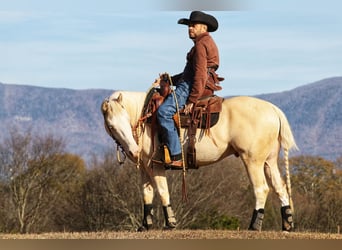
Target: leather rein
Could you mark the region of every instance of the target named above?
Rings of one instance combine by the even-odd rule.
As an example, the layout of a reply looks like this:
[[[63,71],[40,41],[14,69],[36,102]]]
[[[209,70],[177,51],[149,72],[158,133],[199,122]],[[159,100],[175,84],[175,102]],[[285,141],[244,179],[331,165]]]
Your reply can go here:
[[[113,140],[116,145],[117,146],[116,151],[117,160],[120,165],[124,164],[125,160],[127,159],[127,155],[123,147],[119,141],[114,135],[112,132],[113,127],[108,125],[106,121],[104,122],[105,126],[108,133]],[[141,146],[139,137],[140,138],[142,134],[142,126],[143,122],[149,117],[141,117],[136,124],[137,125],[131,126],[131,128],[132,132],[134,140],[135,140],[139,147],[140,148]],[[140,152],[139,152],[137,164],[138,168],[140,164]],[[124,110],[125,108],[123,105],[119,103],[119,104]],[[111,100],[107,99],[107,103]],[[123,159],[121,159],[121,155],[123,155]]]

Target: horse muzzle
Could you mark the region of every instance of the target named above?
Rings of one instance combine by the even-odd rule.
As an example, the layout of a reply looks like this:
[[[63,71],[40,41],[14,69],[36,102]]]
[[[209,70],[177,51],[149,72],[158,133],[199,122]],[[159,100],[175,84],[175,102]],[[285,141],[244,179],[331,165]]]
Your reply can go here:
[[[133,151],[129,150],[129,154],[131,158],[138,159],[140,152],[141,151]]]

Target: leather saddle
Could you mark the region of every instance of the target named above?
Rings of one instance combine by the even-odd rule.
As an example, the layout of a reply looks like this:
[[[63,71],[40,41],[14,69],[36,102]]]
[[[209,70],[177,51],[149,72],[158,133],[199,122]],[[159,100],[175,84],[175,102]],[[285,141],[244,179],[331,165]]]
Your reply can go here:
[[[187,128],[189,138],[187,152],[187,168],[197,169],[196,160],[196,151],[195,147],[196,141],[196,133],[197,129],[202,129],[209,135],[211,126],[212,128],[218,121],[222,106],[223,98],[215,95],[202,97],[195,105],[192,113],[186,115],[181,109],[180,113],[180,120],[175,113],[174,120],[177,128]],[[161,84],[161,88],[152,88],[147,95],[143,110],[142,118],[147,120],[145,121],[151,124],[152,134],[153,139],[156,132],[161,133],[156,118],[156,112],[158,108],[163,102],[166,96],[171,93],[171,90],[165,90]]]
[[[197,102],[191,114],[185,114],[182,109],[180,112],[180,120],[181,124],[178,124],[179,120],[176,113],[173,120],[176,122],[177,127],[188,128],[195,124],[197,128],[210,130],[209,129],[216,124],[219,118],[219,115],[222,109],[222,104],[223,98],[215,95],[204,97]]]

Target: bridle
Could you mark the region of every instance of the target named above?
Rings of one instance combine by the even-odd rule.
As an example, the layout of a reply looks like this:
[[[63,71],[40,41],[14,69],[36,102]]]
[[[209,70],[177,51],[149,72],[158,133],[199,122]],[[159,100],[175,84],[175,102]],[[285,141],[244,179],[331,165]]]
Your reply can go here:
[[[124,164],[125,160],[127,159],[127,155],[123,147],[119,141],[115,136],[112,131],[113,127],[109,125],[105,118],[105,127],[108,133],[113,140],[116,145],[117,146],[116,151],[117,160],[120,165]],[[136,125],[132,126],[131,124],[131,128],[133,136],[133,137],[139,148],[141,148],[141,145],[140,138],[142,134],[143,128],[142,130],[142,126],[144,119],[139,119]],[[137,167],[139,167],[140,163],[140,151],[139,153],[137,163]],[[121,103],[117,102],[121,107],[121,108],[125,110],[125,108]],[[106,99],[107,103],[111,102],[110,101],[109,98]],[[123,157],[125,158],[121,159],[121,155],[125,156]],[[116,102],[116,99],[112,100]]]
[[[106,130],[110,136],[113,140],[117,147],[116,150],[116,155],[117,160],[120,165],[124,164],[125,160],[126,160],[127,156],[122,146],[115,137],[111,130],[112,126],[108,126],[107,122],[106,121],[104,122],[106,129]],[[121,157],[121,153],[124,157],[124,158],[122,161]]]

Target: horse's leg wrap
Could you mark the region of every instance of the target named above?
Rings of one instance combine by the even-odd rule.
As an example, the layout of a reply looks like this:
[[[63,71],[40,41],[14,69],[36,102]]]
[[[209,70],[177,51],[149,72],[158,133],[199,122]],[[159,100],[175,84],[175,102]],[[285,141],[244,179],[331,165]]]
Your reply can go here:
[[[165,219],[165,225],[164,229],[174,229],[176,226],[176,219],[173,211],[171,205],[167,205],[169,206],[163,206],[163,210]]]
[[[259,231],[261,231],[262,227],[263,220],[264,216],[264,209],[257,209],[259,210],[254,209],[251,222],[249,227],[248,230]]]
[[[153,205],[151,204],[144,204],[144,214],[142,226],[138,228],[138,231],[145,231],[151,229],[153,224]]]
[[[283,231],[287,231],[289,232],[293,230],[294,229],[294,225],[293,221],[292,212],[290,206],[284,206],[282,207],[281,208],[282,225],[282,229]]]

